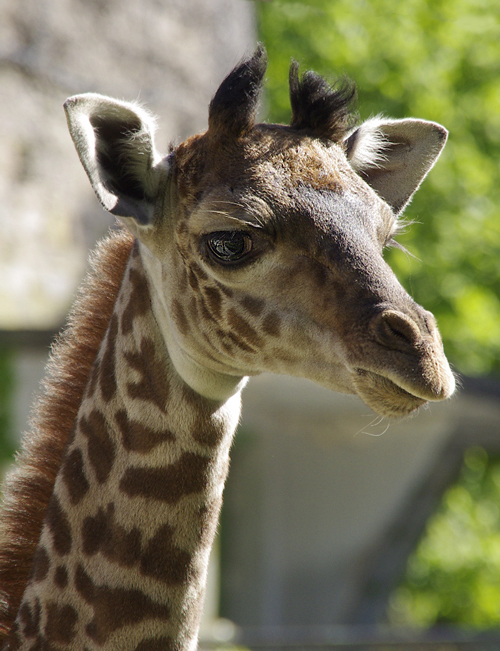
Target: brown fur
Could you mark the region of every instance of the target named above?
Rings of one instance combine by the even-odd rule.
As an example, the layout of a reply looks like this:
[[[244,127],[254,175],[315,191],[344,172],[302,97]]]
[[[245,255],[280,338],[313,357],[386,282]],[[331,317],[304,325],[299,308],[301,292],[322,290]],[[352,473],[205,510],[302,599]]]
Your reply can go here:
[[[92,269],[82,287],[68,320],[67,327],[54,345],[40,397],[32,415],[31,431],[24,439],[15,469],[5,481],[3,502],[0,511],[0,640],[7,636],[17,613],[28,579],[46,511],[68,438],[70,437],[94,359],[108,326],[133,243],[133,237],[124,231],[112,235],[99,245],[92,259]]]

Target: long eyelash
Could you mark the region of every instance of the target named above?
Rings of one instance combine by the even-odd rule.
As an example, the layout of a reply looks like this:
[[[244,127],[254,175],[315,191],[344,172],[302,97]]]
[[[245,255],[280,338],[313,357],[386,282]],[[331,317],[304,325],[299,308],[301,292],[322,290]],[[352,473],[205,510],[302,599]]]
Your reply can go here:
[[[413,219],[408,219],[400,218],[395,222],[392,233],[391,232],[391,237],[395,237],[406,232],[412,225],[419,222]]]
[[[244,209],[244,205],[239,202],[224,200],[215,200],[214,203],[226,205],[231,206],[233,206]]]
[[[403,245],[394,238],[406,232],[413,224],[417,223],[416,220],[410,220],[400,219],[395,222],[392,232],[390,236],[385,245],[385,247],[390,248],[395,248],[402,251],[408,256],[416,260],[420,261],[418,257],[411,252]]]
[[[214,214],[222,215],[229,221],[233,222],[241,228],[243,225],[255,229],[260,229],[264,226],[259,222],[261,221],[256,219],[256,223],[250,220],[247,220],[243,218],[236,217],[224,211],[210,209],[206,212],[216,215]]]
[[[391,237],[386,244],[384,248],[394,248],[399,250],[403,252],[407,255],[415,259],[418,259],[414,254],[409,251],[406,247]]]
[[[255,221],[251,220],[246,220],[243,218],[233,216],[224,210],[216,210],[212,209],[208,211],[214,214],[220,214],[224,215],[229,219],[241,224],[241,223],[246,224],[252,227],[257,228],[265,228],[265,224],[259,217],[259,215],[252,211],[252,215]],[[244,204],[238,202],[223,200],[216,200],[213,204],[219,204],[236,207],[245,210]]]

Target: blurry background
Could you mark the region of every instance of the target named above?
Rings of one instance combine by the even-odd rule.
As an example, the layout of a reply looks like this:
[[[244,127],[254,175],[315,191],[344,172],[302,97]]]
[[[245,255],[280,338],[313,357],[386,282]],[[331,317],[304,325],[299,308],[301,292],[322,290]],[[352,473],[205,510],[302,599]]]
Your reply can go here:
[[[333,79],[344,74],[357,81],[361,120],[381,112],[394,117],[413,116],[441,122],[451,133],[441,158],[405,213],[412,226],[398,238],[413,256],[392,249],[386,256],[413,298],[436,314],[449,358],[464,379],[457,397],[445,404],[434,405],[400,424],[379,423],[359,400],[330,393],[306,382],[268,376],[253,379],[245,393],[243,422],[235,444],[207,609],[206,635],[230,636],[232,626],[210,626],[220,615],[236,624],[242,642],[305,640],[367,643],[378,639],[399,640],[401,627],[420,628],[408,639],[471,639],[500,627],[500,263],[500,9],[494,0],[333,0],[253,2],[249,0],[1,0],[0,19],[0,458],[7,464],[27,423],[29,405],[41,375],[52,336],[60,328],[85,268],[88,251],[113,222],[97,203],[68,136],[61,103],[71,94],[92,91],[143,102],[159,116],[159,150],[205,128],[208,102],[225,74],[261,40],[268,50],[269,64],[262,120],[289,121],[288,70],[291,58]]]

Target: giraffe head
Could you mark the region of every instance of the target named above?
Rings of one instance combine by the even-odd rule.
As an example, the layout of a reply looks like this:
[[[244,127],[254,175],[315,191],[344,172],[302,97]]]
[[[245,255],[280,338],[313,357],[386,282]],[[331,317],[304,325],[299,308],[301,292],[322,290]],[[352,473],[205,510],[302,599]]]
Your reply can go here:
[[[163,159],[154,147],[154,121],[141,107],[93,94],[79,95],[65,102],[71,134],[96,194],[105,208],[120,218],[141,242],[141,252],[149,280],[153,310],[176,369],[190,386],[208,398],[222,400],[236,391],[245,377],[267,371],[305,377],[334,390],[358,394],[374,411],[385,416],[404,416],[426,402],[450,397],[455,383],[445,356],[434,317],[411,299],[382,257],[397,230],[399,215],[434,163],[446,141],[446,129],[434,123],[416,119],[397,120],[373,119],[355,127],[350,110],[355,88],[347,82],[334,88],[310,71],[300,78],[295,63],[290,71],[291,125],[256,124],[255,116],[266,65],[265,51],[259,47],[253,56],[236,67],[221,84],[209,107],[209,130],[182,143]]]

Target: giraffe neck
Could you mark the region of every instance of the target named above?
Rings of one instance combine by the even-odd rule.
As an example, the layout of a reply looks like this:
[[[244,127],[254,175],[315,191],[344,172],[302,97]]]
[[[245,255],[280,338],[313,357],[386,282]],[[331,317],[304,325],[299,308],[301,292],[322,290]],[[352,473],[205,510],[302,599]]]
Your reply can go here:
[[[225,402],[233,395],[241,392],[249,378],[229,369],[222,368],[218,370],[203,367],[196,361],[195,356],[185,349],[176,337],[175,330],[172,326],[169,305],[172,301],[171,297],[164,295],[167,287],[163,280],[164,269],[158,258],[153,255],[146,246],[139,244],[143,263],[148,276],[151,280],[151,290],[150,294],[153,312],[166,345],[172,362],[176,370],[183,380],[199,394],[211,400]]]
[[[92,369],[75,424],[49,503],[32,572],[6,649],[52,648],[53,643],[72,650],[113,649],[136,651],[167,649],[191,649],[196,646],[208,561],[222,499],[222,491],[227,472],[230,446],[239,413],[239,392],[224,404],[203,398],[186,385],[173,366],[151,310],[150,293],[139,250],[134,247],[110,323]]]

